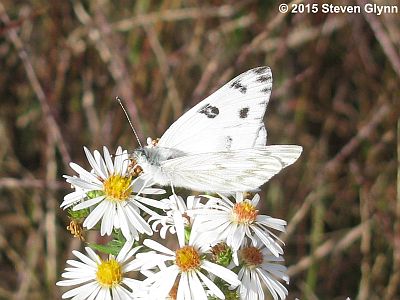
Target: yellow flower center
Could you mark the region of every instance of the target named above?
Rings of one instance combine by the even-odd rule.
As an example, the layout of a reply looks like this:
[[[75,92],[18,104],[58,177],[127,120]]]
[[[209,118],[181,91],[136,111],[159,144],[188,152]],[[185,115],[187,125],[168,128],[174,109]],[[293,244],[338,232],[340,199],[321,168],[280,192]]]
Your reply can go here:
[[[97,281],[103,286],[107,287],[111,287],[120,284],[122,280],[121,266],[120,265],[115,259],[111,259],[107,261],[102,261],[100,265],[98,265],[98,269],[96,273]]]
[[[115,174],[113,175],[112,175],[103,182],[104,191],[107,199],[113,201],[124,201],[129,197],[132,192],[132,188],[131,185],[132,179],[131,177],[127,177],[116,174]]]
[[[249,224],[255,221],[256,218],[258,214],[258,210],[253,206],[249,200],[245,200],[243,201],[235,204],[233,208],[232,219],[233,217],[233,222],[235,222],[241,224]]]
[[[199,254],[198,251],[191,246],[185,246],[175,251],[177,252],[176,253],[176,258],[175,262],[182,272],[185,272],[196,269],[201,265],[201,259]]]
[[[262,252],[258,248],[250,246],[250,247],[243,248],[240,252],[241,257],[243,261],[248,267],[253,268],[260,266],[263,262],[263,257]]]

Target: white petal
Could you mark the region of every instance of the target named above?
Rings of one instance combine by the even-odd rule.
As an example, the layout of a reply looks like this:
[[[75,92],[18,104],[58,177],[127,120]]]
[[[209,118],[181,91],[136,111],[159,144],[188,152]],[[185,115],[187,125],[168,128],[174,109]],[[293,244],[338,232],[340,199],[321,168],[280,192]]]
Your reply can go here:
[[[104,145],[103,150],[105,162],[107,166],[110,175],[114,173],[114,168],[113,163],[111,159],[111,156],[107,148]]]
[[[240,249],[239,248],[243,242],[243,241],[245,234],[245,226],[243,225],[238,225],[236,228],[236,230],[233,229],[235,227],[230,227],[232,228],[231,234],[230,232],[231,240],[229,244],[233,249],[234,250]]]
[[[125,174],[127,173],[130,162],[129,156],[127,150],[124,150],[122,156],[122,165],[121,174]]]
[[[101,264],[101,260],[99,256],[89,247],[85,247],[85,251],[86,251],[90,259],[91,258],[96,264],[96,266],[97,268],[97,264]]]
[[[130,289],[134,291],[138,289],[143,287],[143,282],[139,280],[137,280],[130,278],[123,278],[122,283],[129,287]]]
[[[254,207],[258,207],[257,206],[259,202],[260,198],[259,194],[255,194],[252,200],[251,201],[251,202]]]
[[[144,188],[142,191],[143,194],[148,194],[157,195],[164,194],[167,192],[163,189],[155,188]]]
[[[104,204],[106,208],[102,219],[100,231],[101,235],[102,236],[106,235],[104,234],[111,235],[113,227],[114,221],[113,223],[116,208],[115,207],[116,204],[109,201],[105,201]]]
[[[84,269],[80,268],[65,268],[65,271],[68,271],[62,273],[61,277],[67,279],[84,279],[88,281],[91,280],[95,280],[96,278],[96,272],[87,268]]]
[[[79,174],[79,175],[83,180],[100,184],[101,182],[95,175],[84,169],[82,167],[75,163],[72,162],[69,164],[72,169]]]
[[[166,204],[160,201],[148,198],[137,196],[135,196],[134,199],[135,200],[144,204],[148,205],[161,209],[167,209],[168,207]],[[154,215],[154,212],[153,213]]]
[[[132,240],[132,236],[130,228],[128,222],[129,217],[126,215],[127,211],[127,210],[123,208],[123,204],[122,206],[119,202],[117,205],[117,217],[119,225],[124,236],[126,240]]]
[[[125,261],[127,255],[131,249],[133,245],[134,241],[130,240],[132,241],[126,241],[124,245],[121,249],[116,259],[117,261],[121,263]]]
[[[219,277],[228,283],[237,287],[240,283],[236,274],[228,269],[219,265],[207,261],[203,261],[202,265],[203,266],[201,267]]]
[[[101,171],[104,176],[103,178],[108,178],[110,174],[108,171],[106,164],[104,160],[99,151],[95,150],[94,152],[94,156],[98,165],[99,166]]]
[[[87,208],[91,206],[93,206],[102,201],[105,197],[103,194],[102,196],[101,196],[87,200],[78,204],[73,207],[73,211],[76,211]]]
[[[96,262],[91,259],[82,253],[78,251],[74,250],[71,252],[84,263],[92,267],[97,268],[97,266]]]
[[[144,253],[138,253],[135,260],[127,264],[127,268],[132,269],[140,269],[141,273],[145,274],[147,270],[153,269],[158,266],[163,264],[165,261],[169,261],[173,260],[173,257],[165,255],[166,254],[157,254],[152,251],[150,252]],[[146,279],[144,283],[146,284],[151,283],[149,278],[147,279]],[[155,280],[157,279],[152,278]]]
[[[143,199],[143,198],[136,196],[134,198],[130,198],[129,203],[129,205],[135,206],[138,209],[140,209],[145,212],[151,216],[158,214],[154,211],[148,208],[142,204],[138,201],[136,201],[136,198],[140,198]]]
[[[97,299],[97,296],[101,289],[101,286],[98,286],[91,294],[86,300],[93,300]]]
[[[81,286],[75,288],[63,294],[62,297],[64,299],[73,297],[76,295],[80,294],[81,292],[86,290],[90,292],[87,294],[89,294],[93,292],[98,288],[98,284],[96,283],[88,283],[88,284]]]
[[[242,192],[237,192],[235,198],[236,203],[242,202],[244,199],[243,195],[244,196]]]
[[[173,214],[173,218],[179,243],[180,247],[182,247],[186,244],[185,243],[184,222],[181,213],[177,211],[176,210]]]
[[[86,195],[83,191],[79,190],[72,192],[64,196],[64,200],[60,206],[62,208],[66,208],[72,204],[86,197]]]
[[[283,254],[283,250],[278,243],[269,236],[268,233],[265,232],[260,230],[260,229],[255,226],[251,226],[251,228],[255,233],[257,236],[263,243],[274,255],[278,257],[281,254]]]
[[[118,174],[122,174],[122,159],[123,161],[122,152],[122,148],[119,146],[117,149],[114,160],[114,172]]]
[[[135,209],[134,204],[133,206],[130,202],[125,207],[124,212],[126,215],[129,221],[139,232],[149,234],[147,235],[152,235],[152,231],[150,226],[140,215]]]
[[[285,227],[287,224],[287,222],[281,219],[273,218],[269,216],[262,215],[258,215],[256,218],[256,222],[259,223],[260,223],[266,226],[283,232],[284,230],[285,232]]]
[[[83,224],[83,227],[90,229],[95,226],[98,222],[103,216],[106,211],[107,207],[106,203],[102,202],[86,217],[86,218]]]
[[[147,239],[145,241],[144,239],[143,245],[144,245],[150,248],[160,252],[174,256],[175,256],[175,252],[169,249],[157,242],[153,240]]]
[[[71,286],[85,283],[93,279],[89,278],[90,277],[81,277],[83,278],[70,279],[59,281],[56,284],[56,285],[61,286]]]
[[[202,300],[206,300],[208,299],[205,291],[198,277],[197,276],[196,272],[190,272],[188,275],[190,290],[192,296],[191,299]],[[222,297],[222,299],[225,299],[225,297]]]
[[[173,265],[169,267],[162,270],[162,276],[160,276],[158,281],[156,282],[161,284],[156,288],[160,291],[156,293],[161,296],[165,296],[169,293],[173,286],[179,273],[179,271],[177,267]]]
[[[67,182],[74,186],[82,189],[86,191],[95,190],[101,190],[103,187],[102,183],[100,181],[96,182],[92,182],[91,180],[85,180],[81,178],[68,176],[63,176],[66,178],[66,182]]]
[[[209,290],[216,296],[219,298],[224,299],[225,299],[225,297],[223,293],[210,279],[200,272],[198,271],[195,272],[200,276],[200,277]]]
[[[133,299],[133,298],[130,292],[122,286],[121,286],[118,285],[113,288],[113,294],[114,298],[112,298],[116,300],[118,299],[114,296],[116,295],[118,295],[120,300]],[[132,292],[136,292],[133,290],[132,288]]]
[[[271,278],[269,274],[262,270],[258,268],[256,270],[274,298],[274,299],[278,299],[277,293],[281,299],[285,299],[288,294],[287,290],[280,282],[275,279]]]
[[[89,150],[85,147],[84,146],[84,151],[89,162],[89,163],[97,175],[102,178],[106,178],[106,174],[104,174]]]
[[[71,260],[67,260],[66,263],[75,268],[70,268],[76,270],[77,267],[79,270],[79,272],[83,272],[86,271],[94,273],[97,271],[97,266],[93,266],[92,264],[89,265],[84,263],[80,261],[69,259]],[[69,268],[66,268],[67,272]]]
[[[177,300],[187,300],[191,299],[190,290],[189,284],[188,281],[187,273],[182,273],[181,276],[178,287],[177,296]]]
[[[87,299],[92,293],[96,294],[97,292],[100,288],[99,284],[97,282],[93,282],[84,286],[79,287],[79,290],[77,296],[74,297],[78,297],[75,299],[83,299],[81,300]]]

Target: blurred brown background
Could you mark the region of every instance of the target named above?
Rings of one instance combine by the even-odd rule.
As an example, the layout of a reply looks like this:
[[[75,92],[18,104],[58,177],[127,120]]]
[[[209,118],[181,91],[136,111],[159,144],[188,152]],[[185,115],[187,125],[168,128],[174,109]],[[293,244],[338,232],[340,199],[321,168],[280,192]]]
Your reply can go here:
[[[93,150],[105,145],[115,151],[118,144],[130,150],[137,146],[126,119],[114,99],[117,94],[122,97],[141,138],[161,136],[167,127],[185,111],[227,81],[245,70],[262,65],[270,65],[274,76],[274,86],[266,117],[269,144],[299,144],[305,148],[298,162],[275,177],[263,187],[263,213],[288,220],[285,256],[290,275],[289,299],[382,299],[400,299],[400,226],[399,169],[400,125],[399,121],[400,35],[400,14],[373,14],[279,13],[278,6],[281,2],[244,0],[234,1],[191,1],[173,0],[151,1],[116,1],[104,0],[82,1],[6,1],[0,2],[0,299],[59,299],[61,290],[54,286],[72,250],[83,246],[65,230],[68,220],[65,213],[58,208],[69,189],[60,176],[73,173],[67,164],[72,160],[87,167],[82,147],[86,145]],[[336,4],[363,5],[361,1],[335,1]],[[400,1],[374,1],[379,4],[393,4],[400,8]]]

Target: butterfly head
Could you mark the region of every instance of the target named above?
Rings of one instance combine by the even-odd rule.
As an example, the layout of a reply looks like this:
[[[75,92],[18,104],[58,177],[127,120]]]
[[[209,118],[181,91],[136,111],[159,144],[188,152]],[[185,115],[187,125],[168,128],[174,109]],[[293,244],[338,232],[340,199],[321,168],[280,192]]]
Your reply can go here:
[[[134,160],[140,165],[142,163],[148,161],[148,154],[146,152],[145,148],[138,148],[134,150],[132,155]]]

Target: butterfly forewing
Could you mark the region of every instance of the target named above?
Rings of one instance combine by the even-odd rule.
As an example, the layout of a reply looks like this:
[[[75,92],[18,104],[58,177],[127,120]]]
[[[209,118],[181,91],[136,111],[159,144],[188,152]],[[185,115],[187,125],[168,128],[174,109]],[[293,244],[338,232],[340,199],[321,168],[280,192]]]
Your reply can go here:
[[[272,89],[272,74],[269,67],[259,67],[245,72],[233,79],[211,95],[196,105],[182,116],[167,130],[158,143],[159,147],[173,148],[188,153],[203,153],[252,148],[256,145],[266,145],[266,131],[264,126],[263,119]]]

